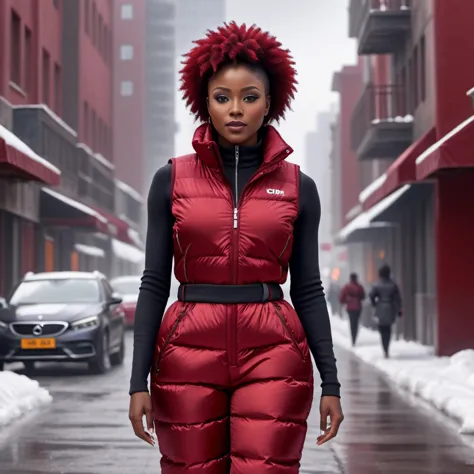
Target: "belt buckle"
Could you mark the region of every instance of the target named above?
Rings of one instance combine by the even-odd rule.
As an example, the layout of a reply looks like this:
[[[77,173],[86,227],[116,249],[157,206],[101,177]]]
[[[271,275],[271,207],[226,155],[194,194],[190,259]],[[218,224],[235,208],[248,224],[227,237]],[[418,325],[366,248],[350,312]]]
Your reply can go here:
[[[262,302],[264,303],[269,301],[269,299],[270,293],[269,288],[267,283],[262,283],[263,293]]]

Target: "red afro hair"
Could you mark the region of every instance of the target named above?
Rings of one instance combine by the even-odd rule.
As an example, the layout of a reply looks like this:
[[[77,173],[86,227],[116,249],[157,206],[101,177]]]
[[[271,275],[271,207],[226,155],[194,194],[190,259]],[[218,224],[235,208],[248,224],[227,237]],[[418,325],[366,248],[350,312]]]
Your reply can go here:
[[[217,31],[208,30],[205,38],[195,41],[195,46],[185,55],[184,66],[180,72],[181,76],[181,85],[180,89],[183,93],[183,98],[193,114],[204,123],[209,118],[207,103],[207,87],[209,79],[222,67],[227,64],[236,62],[261,67],[269,77],[271,104],[269,112],[266,118],[266,122],[277,121],[284,117],[286,110],[288,109],[296,91],[296,71],[294,67],[294,61],[289,51],[281,48],[281,43],[273,36],[254,25],[249,28],[244,24],[239,26],[234,22],[218,27]]]

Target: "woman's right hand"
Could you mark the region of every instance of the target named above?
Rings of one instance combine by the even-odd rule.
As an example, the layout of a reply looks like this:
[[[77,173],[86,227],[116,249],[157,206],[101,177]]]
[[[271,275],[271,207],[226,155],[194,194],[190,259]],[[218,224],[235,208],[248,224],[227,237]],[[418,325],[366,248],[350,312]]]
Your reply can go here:
[[[136,392],[131,395],[130,399],[129,414],[129,418],[136,436],[143,440],[154,447],[155,443],[153,436],[154,431],[151,398],[149,392]],[[147,431],[145,431],[143,424],[143,418],[144,414],[146,418]]]

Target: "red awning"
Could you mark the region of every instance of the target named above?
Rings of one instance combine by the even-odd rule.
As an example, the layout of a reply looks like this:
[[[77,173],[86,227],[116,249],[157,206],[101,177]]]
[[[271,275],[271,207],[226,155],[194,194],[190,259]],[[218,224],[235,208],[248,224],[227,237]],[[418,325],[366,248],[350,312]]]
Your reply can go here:
[[[43,188],[40,197],[40,220],[45,226],[60,227],[82,228],[103,233],[107,231],[107,219],[90,207],[70,198],[48,188]]]
[[[471,116],[447,134],[417,158],[416,163],[416,175],[419,180],[427,178],[431,176],[440,170],[452,168],[474,168],[474,116]]]
[[[37,181],[54,186],[60,185],[60,171],[46,160],[37,155],[36,153],[10,131],[0,124],[0,176],[15,177],[15,178],[30,181]]]
[[[134,241],[130,238],[129,231],[130,227],[128,223],[108,212],[96,207],[93,208],[100,214],[108,221],[107,224],[108,233],[112,236],[121,241],[134,245]]]
[[[436,142],[436,129],[433,127],[426,133],[406,149],[392,164],[385,173],[386,178],[380,187],[375,190],[364,202],[363,209],[367,210],[402,186],[413,182],[417,180],[416,171],[416,158]]]

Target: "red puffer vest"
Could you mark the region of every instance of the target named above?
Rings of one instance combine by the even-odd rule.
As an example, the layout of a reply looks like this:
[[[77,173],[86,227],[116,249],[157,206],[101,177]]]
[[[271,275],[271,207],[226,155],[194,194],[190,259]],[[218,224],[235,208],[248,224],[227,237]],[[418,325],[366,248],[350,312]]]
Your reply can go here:
[[[231,462],[239,473],[267,472],[270,465],[275,466],[271,472],[296,473],[306,432],[306,420],[311,406],[313,390],[312,366],[304,331],[292,306],[285,301],[228,305],[204,303],[193,304],[177,301],[167,310],[159,331],[151,383],[154,418],[161,452],[163,473],[187,472],[191,468],[210,473],[228,473]],[[298,212],[299,166],[285,161],[292,151],[274,128],[268,127],[263,144],[263,164],[243,190],[235,209],[232,193],[223,171],[218,149],[207,124],[197,128],[193,142],[196,153],[172,160],[172,211],[176,222],[173,230],[176,279],[183,283],[240,284],[265,282],[285,283],[293,242],[293,228]]]
[[[293,237],[293,224],[297,216],[298,202],[299,166],[283,160],[293,151],[283,141],[275,129],[269,128],[265,142],[264,161],[259,171],[243,190],[235,209],[231,190],[222,169],[217,147],[206,125],[197,130],[193,144],[198,154],[172,160],[173,166],[172,210],[176,220],[174,231],[175,253],[175,275],[179,282],[186,283],[241,284],[266,282],[285,283]]]

